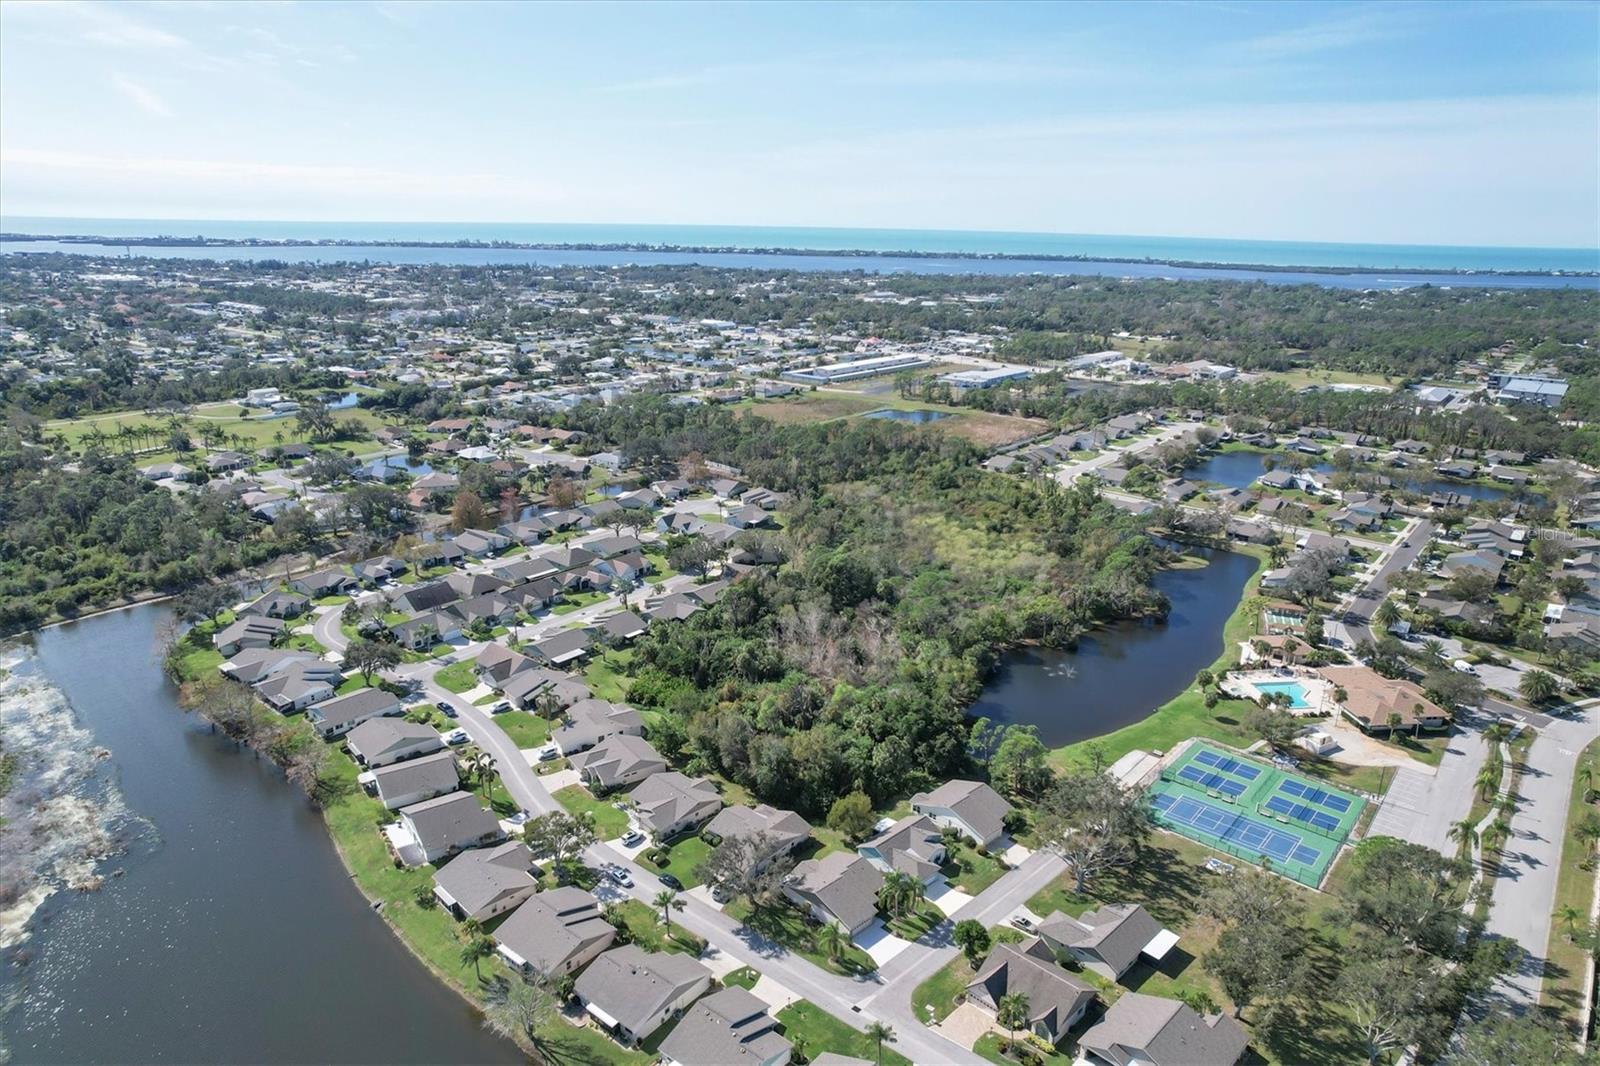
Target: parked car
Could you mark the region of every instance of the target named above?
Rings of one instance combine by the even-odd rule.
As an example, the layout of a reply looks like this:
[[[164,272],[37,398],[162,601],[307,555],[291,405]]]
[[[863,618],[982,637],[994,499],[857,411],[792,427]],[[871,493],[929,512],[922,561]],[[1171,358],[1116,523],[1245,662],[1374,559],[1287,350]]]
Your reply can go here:
[[[559,750],[553,743],[538,750],[537,757],[540,762],[551,761],[555,759],[559,756]]]
[[[470,738],[464,729],[456,729],[446,735],[445,740],[448,745],[455,746],[466,744]]]
[[[714,885],[711,891],[711,895],[713,900],[718,903],[727,903],[731,898],[731,894],[723,885]]]
[[[628,872],[619,866],[611,866],[606,871],[608,878],[616,884],[623,887],[632,887],[633,883],[631,877]]]
[[[452,705],[445,701],[436,701],[435,707],[448,718],[455,719],[458,717],[458,713]]]
[[[633,847],[638,845],[644,841],[644,835],[636,829],[630,829],[621,837],[621,843],[626,847]]]
[[[489,714],[496,715],[510,711],[512,707],[509,701],[502,700],[495,703],[489,707]]]
[[[1020,930],[1031,933],[1034,929],[1034,923],[1027,916],[1020,914],[1016,914],[1010,920],[1010,924]]]
[[[511,824],[520,826],[526,823],[529,818],[528,812],[520,810],[507,819]]]
[[[658,878],[661,883],[671,889],[678,891],[682,891],[684,887],[681,881],[676,877],[669,873],[662,873]]]

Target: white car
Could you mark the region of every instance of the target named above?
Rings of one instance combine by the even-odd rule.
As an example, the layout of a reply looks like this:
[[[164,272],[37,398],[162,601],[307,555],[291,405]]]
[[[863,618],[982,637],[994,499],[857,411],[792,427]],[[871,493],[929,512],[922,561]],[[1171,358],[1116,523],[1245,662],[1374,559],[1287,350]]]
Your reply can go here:
[[[544,747],[538,750],[537,755],[538,761],[542,762],[555,760],[559,755],[559,751],[555,745],[551,744]]]
[[[446,735],[445,740],[448,745],[455,746],[461,745],[467,743],[469,739],[467,732],[463,729],[456,729]]]
[[[644,838],[643,834],[635,829],[629,829],[621,838],[621,843],[626,847],[633,847],[643,842]]]
[[[613,866],[608,868],[606,872],[609,879],[618,885],[624,887],[633,887],[633,881],[627,871],[618,866]]]

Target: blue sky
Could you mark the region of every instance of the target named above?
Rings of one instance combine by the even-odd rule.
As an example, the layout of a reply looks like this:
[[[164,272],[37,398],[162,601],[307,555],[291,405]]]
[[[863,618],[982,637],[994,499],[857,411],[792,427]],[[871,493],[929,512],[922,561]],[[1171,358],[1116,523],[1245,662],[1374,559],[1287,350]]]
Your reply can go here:
[[[596,5],[0,2],[0,212],[114,217],[613,222],[942,228],[1413,243],[1597,246],[1600,234],[1600,4],[1582,3],[959,5]]]

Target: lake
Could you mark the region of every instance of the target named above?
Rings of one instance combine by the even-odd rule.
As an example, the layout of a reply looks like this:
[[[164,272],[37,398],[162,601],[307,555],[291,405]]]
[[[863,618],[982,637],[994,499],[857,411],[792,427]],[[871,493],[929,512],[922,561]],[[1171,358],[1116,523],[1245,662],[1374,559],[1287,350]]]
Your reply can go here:
[[[925,424],[949,417],[949,413],[940,411],[891,409],[886,408],[866,413],[862,417],[872,419],[877,419],[916,424]]]
[[[1256,568],[1255,558],[1235,552],[1198,550],[1210,563],[1202,569],[1160,571],[1153,583],[1171,600],[1172,610],[1165,624],[1127,622],[1084,635],[1076,652],[1027,647],[1011,652],[968,714],[987,717],[995,722],[1035,725],[1045,746],[1056,747],[1096,737],[1142,720],[1190,685],[1199,671],[1210,666],[1222,652],[1222,631]]]
[[[385,480],[397,474],[404,474],[414,477],[421,477],[433,472],[432,466],[425,461],[410,459],[406,454],[392,454],[372,461],[365,464],[356,471],[356,476],[372,480]]]
[[[1258,477],[1269,469],[1269,459],[1277,467],[1284,467],[1285,452],[1261,453],[1249,450],[1210,454],[1200,463],[1185,471],[1185,476],[1192,480],[1210,482],[1232,488],[1249,488]],[[1383,470],[1398,488],[1406,488],[1419,493],[1452,492],[1478,501],[1499,501],[1514,494],[1511,488],[1408,473],[1403,470]],[[1324,474],[1332,473],[1333,465],[1319,461],[1307,469]]]
[[[111,865],[126,871],[95,892],[55,895],[34,919],[32,937],[6,961],[0,1039],[17,1062],[512,1063],[525,1061],[516,1048],[484,1031],[471,1008],[416,961],[353,886],[316,811],[269,765],[211,733],[176,707],[176,692],[156,667],[159,627],[168,612],[153,606],[102,616],[37,634],[37,666],[64,691],[95,743],[110,749],[111,769],[127,807],[151,828]]]

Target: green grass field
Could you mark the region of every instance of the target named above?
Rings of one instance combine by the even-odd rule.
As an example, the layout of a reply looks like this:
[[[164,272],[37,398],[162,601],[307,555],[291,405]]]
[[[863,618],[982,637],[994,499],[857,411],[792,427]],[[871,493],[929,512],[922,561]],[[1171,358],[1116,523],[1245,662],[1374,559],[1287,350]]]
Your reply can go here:
[[[811,1060],[824,1051],[877,1063],[877,1045],[862,1032],[835,1018],[809,1001],[799,999],[778,1013],[777,1018],[783,1027],[785,1036]],[[881,1062],[886,1066],[910,1066],[909,1060],[894,1050],[891,1043],[883,1046]]]
[[[603,840],[613,839],[621,835],[628,828],[628,818],[625,812],[614,807],[610,801],[597,799],[580,785],[570,785],[556,791],[553,796],[566,810],[575,815],[588,813],[593,816],[596,835]]]

